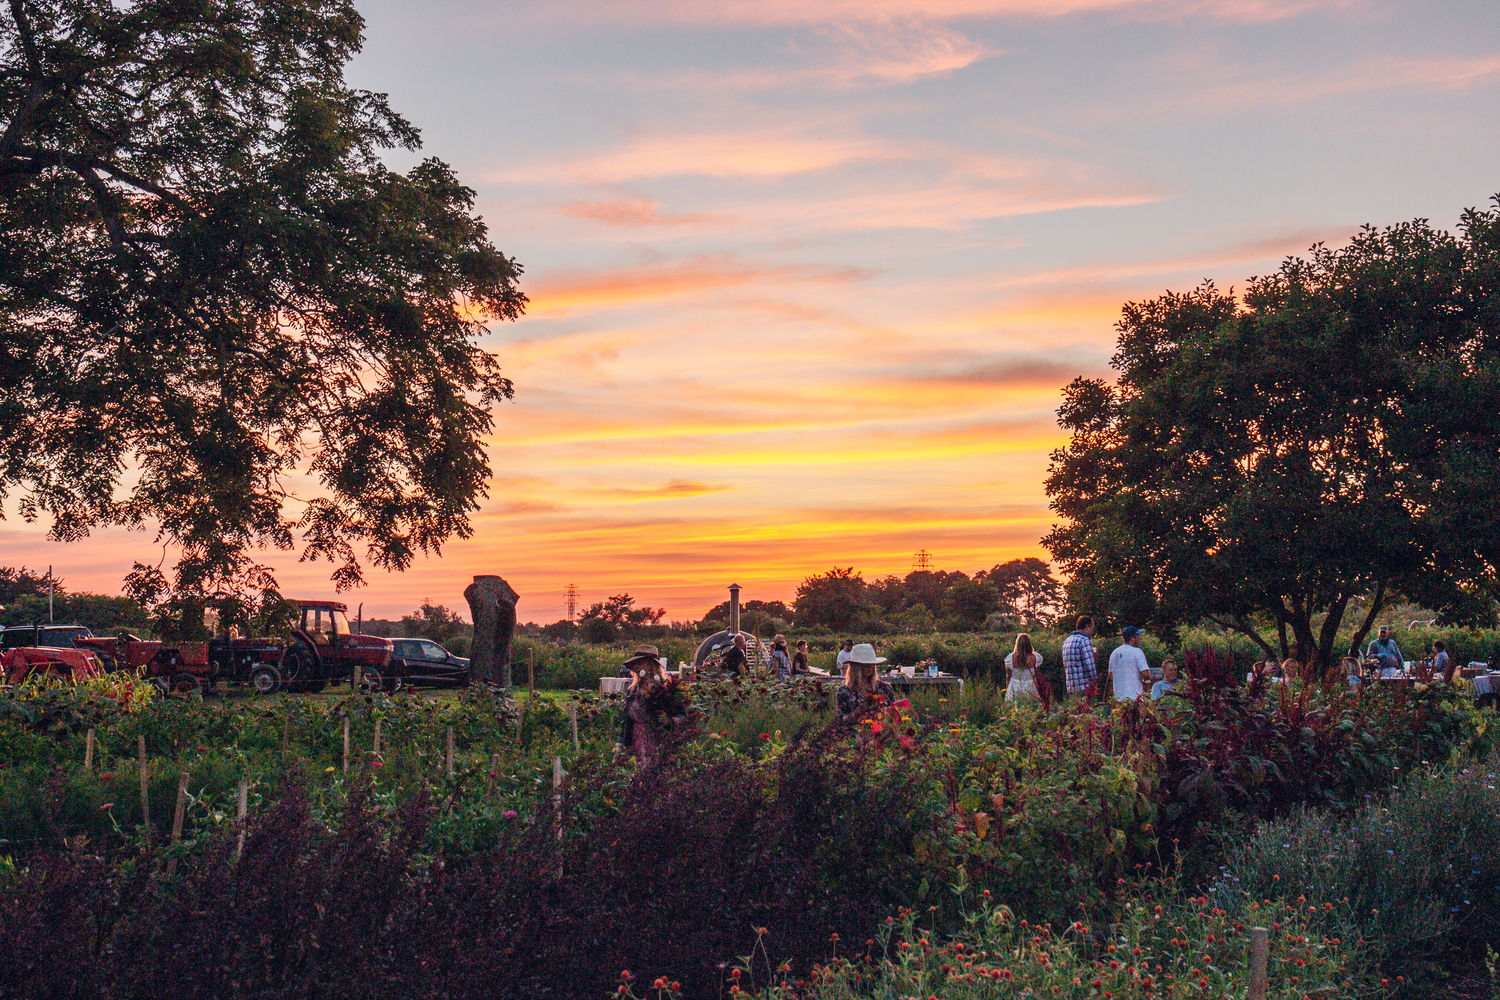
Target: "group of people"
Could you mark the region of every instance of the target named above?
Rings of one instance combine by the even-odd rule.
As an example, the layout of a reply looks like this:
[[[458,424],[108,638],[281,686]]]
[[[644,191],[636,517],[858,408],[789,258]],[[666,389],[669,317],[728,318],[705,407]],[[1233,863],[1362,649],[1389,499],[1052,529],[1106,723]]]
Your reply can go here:
[[[674,725],[686,719],[685,700],[666,700],[667,712],[647,706],[668,681],[656,647],[642,644],[625,662],[622,672],[630,677],[620,748],[648,758],[661,740],[651,716],[666,714]],[[1158,701],[1175,691],[1179,682],[1178,666],[1171,658],[1162,662],[1160,679],[1155,679],[1140,644],[1144,629],[1129,625],[1121,630],[1121,644],[1108,656],[1108,678],[1115,700],[1132,701],[1147,694]],[[877,655],[872,644],[845,639],[835,658],[835,672],[843,677],[837,693],[838,716],[842,719],[855,715],[873,703],[891,704],[894,700],[893,686],[879,675],[886,658]],[[1062,643],[1061,654],[1067,694],[1080,695],[1099,688],[1100,678],[1093,641],[1095,622],[1085,614]],[[1353,686],[1371,679],[1403,676],[1405,658],[1385,625],[1361,658],[1345,656],[1341,666]],[[1004,662],[1009,676],[1005,696],[1009,701],[1040,700],[1038,673],[1044,660],[1027,633],[1020,633]],[[782,681],[813,673],[809,665],[807,640],[799,640],[789,649],[785,636],[777,634],[771,642],[770,667]],[[1246,680],[1278,683],[1296,675],[1302,669],[1296,660],[1256,662]],[[720,669],[736,677],[750,669],[745,634],[736,634],[720,656]],[[1457,666],[1442,641],[1436,641],[1432,661],[1434,675],[1451,684]]]

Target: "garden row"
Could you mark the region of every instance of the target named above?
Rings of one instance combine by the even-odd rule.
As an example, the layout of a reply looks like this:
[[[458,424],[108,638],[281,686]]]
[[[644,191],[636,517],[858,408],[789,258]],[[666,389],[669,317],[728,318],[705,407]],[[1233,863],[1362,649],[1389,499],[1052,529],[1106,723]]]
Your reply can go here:
[[[151,701],[123,712],[86,689],[42,688],[7,696],[0,731],[0,826],[13,865],[0,893],[0,929],[11,954],[32,956],[0,984],[3,995],[59,995],[47,969],[85,965],[75,995],[132,996],[186,992],[209,971],[239,993],[604,995],[628,968],[639,985],[666,976],[692,996],[716,996],[735,957],[763,953],[772,963],[742,968],[743,988],[835,991],[920,974],[925,995],[977,996],[977,979],[949,982],[956,945],[1017,958],[999,966],[1032,985],[1090,987],[1102,968],[1161,990],[1242,983],[1244,928],[1225,935],[1203,920],[1252,925],[1243,908],[1298,895],[1328,903],[1306,935],[1373,942],[1365,951],[1320,943],[1316,967],[1272,962],[1274,996],[1359,976],[1411,906],[1424,905],[1420,938],[1435,949],[1498,931],[1500,867],[1469,844],[1500,833],[1500,820],[1416,836],[1434,792],[1383,800],[1402,779],[1489,750],[1493,728],[1450,690],[1367,692],[1283,690],[1270,700],[1194,685],[1181,707],[1071,705],[1057,712],[1007,704],[983,681],[947,701],[933,695],[848,726],[828,718],[826,689],[755,682],[695,685],[700,721],[658,768],[642,769],[613,761],[615,705],[497,698],[476,690],[450,702],[378,696],[329,701]],[[1300,822],[1348,855],[1330,880],[1309,850],[1297,885],[1279,886],[1266,844]],[[1452,816],[1500,816],[1490,771],[1473,770],[1445,780]],[[1367,830],[1377,808],[1389,828],[1412,831],[1407,852],[1372,858],[1381,838],[1339,837],[1349,821]],[[143,836],[136,754],[144,738],[154,837]],[[241,778],[250,782],[248,838],[236,862],[235,798]],[[181,840],[168,837],[179,775],[189,774]],[[1066,937],[1017,943],[1021,920]],[[1130,925],[1147,903],[1166,907],[1166,923]],[[1103,957],[1129,944],[1151,963]],[[852,944],[830,963],[834,934]],[[1290,929],[1272,947],[1289,956]],[[554,760],[567,774],[554,793]]]

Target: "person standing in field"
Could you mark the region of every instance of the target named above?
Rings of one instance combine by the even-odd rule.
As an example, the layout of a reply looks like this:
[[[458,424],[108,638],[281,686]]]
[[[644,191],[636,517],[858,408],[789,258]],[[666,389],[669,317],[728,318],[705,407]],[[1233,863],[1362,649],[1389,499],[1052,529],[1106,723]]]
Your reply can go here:
[[[1067,693],[1080,694],[1088,690],[1097,680],[1097,670],[1092,642],[1094,623],[1090,616],[1085,615],[1079,617],[1075,631],[1065,638],[1062,645],[1062,655]]]
[[[1367,659],[1377,659],[1381,677],[1397,676],[1404,670],[1404,656],[1399,646],[1391,636],[1389,626],[1382,625],[1379,629],[1377,639],[1368,644],[1366,653]]]
[[[733,638],[731,646],[723,655],[723,670],[736,678],[745,673],[748,668],[748,657],[746,653],[747,642],[743,633],[737,633]]]
[[[1029,634],[1021,633],[1017,635],[1013,651],[1005,657],[1005,664],[1009,672],[1009,680],[1005,694],[1006,701],[1039,700],[1040,696],[1036,685],[1035,670],[1039,668],[1043,659],[1042,654],[1034,651]]]
[[[1128,626],[1122,630],[1123,643],[1110,654],[1109,667],[1114,690],[1114,695],[1117,700],[1133,701],[1144,693],[1144,681],[1150,678],[1150,671],[1144,652],[1139,648],[1140,636],[1144,633],[1140,627]]]
[[[778,633],[772,640],[772,651],[770,657],[770,664],[780,681],[789,682],[791,678],[792,668],[791,660],[787,650],[786,639],[784,635]]]
[[[1452,683],[1451,669],[1450,665],[1452,661],[1445,644],[1442,640],[1438,640],[1433,643],[1434,651],[1432,662],[1434,675],[1441,676],[1445,683]]]
[[[845,664],[849,659],[852,654],[854,643],[852,639],[844,639],[842,648],[837,655],[835,665],[835,671],[840,674],[844,673]]]

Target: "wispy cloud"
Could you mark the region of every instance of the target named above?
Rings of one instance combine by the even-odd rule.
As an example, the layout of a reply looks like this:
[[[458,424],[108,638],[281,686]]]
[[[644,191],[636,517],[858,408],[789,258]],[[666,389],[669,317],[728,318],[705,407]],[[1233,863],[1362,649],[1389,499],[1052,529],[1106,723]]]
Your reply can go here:
[[[662,485],[645,487],[607,487],[597,488],[589,491],[592,495],[609,499],[632,502],[690,498],[710,494],[724,492],[733,488],[727,484],[712,484],[690,480],[674,479]]]
[[[767,265],[750,263],[732,255],[719,255],[599,272],[557,272],[541,276],[527,286],[531,302],[528,311],[532,317],[546,317],[708,292],[758,282],[850,283],[868,278],[872,272],[863,268],[804,265]]]
[[[586,201],[572,202],[558,207],[562,213],[612,226],[631,228],[688,226],[725,221],[725,216],[704,213],[666,214],[660,212],[657,200],[643,195],[603,201]]]
[[[1318,10],[1339,10],[1359,5],[1359,0],[805,0],[576,0],[555,6],[572,17],[586,16],[633,21],[664,21],[693,24],[751,25],[796,25],[858,22],[879,19],[967,20],[1010,17],[1053,18],[1092,12],[1114,13],[1143,18],[1205,17],[1240,22],[1274,21]]]
[[[1154,103],[1155,110],[1179,110],[1183,108],[1233,109],[1272,108],[1302,105],[1333,97],[1390,91],[1443,92],[1495,85],[1500,79],[1500,54],[1472,57],[1449,55],[1414,57],[1384,55],[1369,56],[1346,65],[1307,71],[1292,71],[1269,67],[1250,67],[1220,60],[1176,60],[1164,71],[1164,78],[1173,85],[1165,89],[1169,95]]]

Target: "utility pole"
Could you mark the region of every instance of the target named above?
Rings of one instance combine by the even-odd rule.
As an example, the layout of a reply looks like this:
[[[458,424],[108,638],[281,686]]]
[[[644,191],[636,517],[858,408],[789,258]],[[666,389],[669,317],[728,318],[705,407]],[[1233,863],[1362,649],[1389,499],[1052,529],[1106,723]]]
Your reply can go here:
[[[917,551],[914,555],[913,572],[931,572],[932,568],[932,554],[928,551],[923,549]]]
[[[579,593],[578,589],[575,584],[570,583],[566,586],[564,594],[566,603],[567,616],[567,620],[571,622],[575,616]]]

